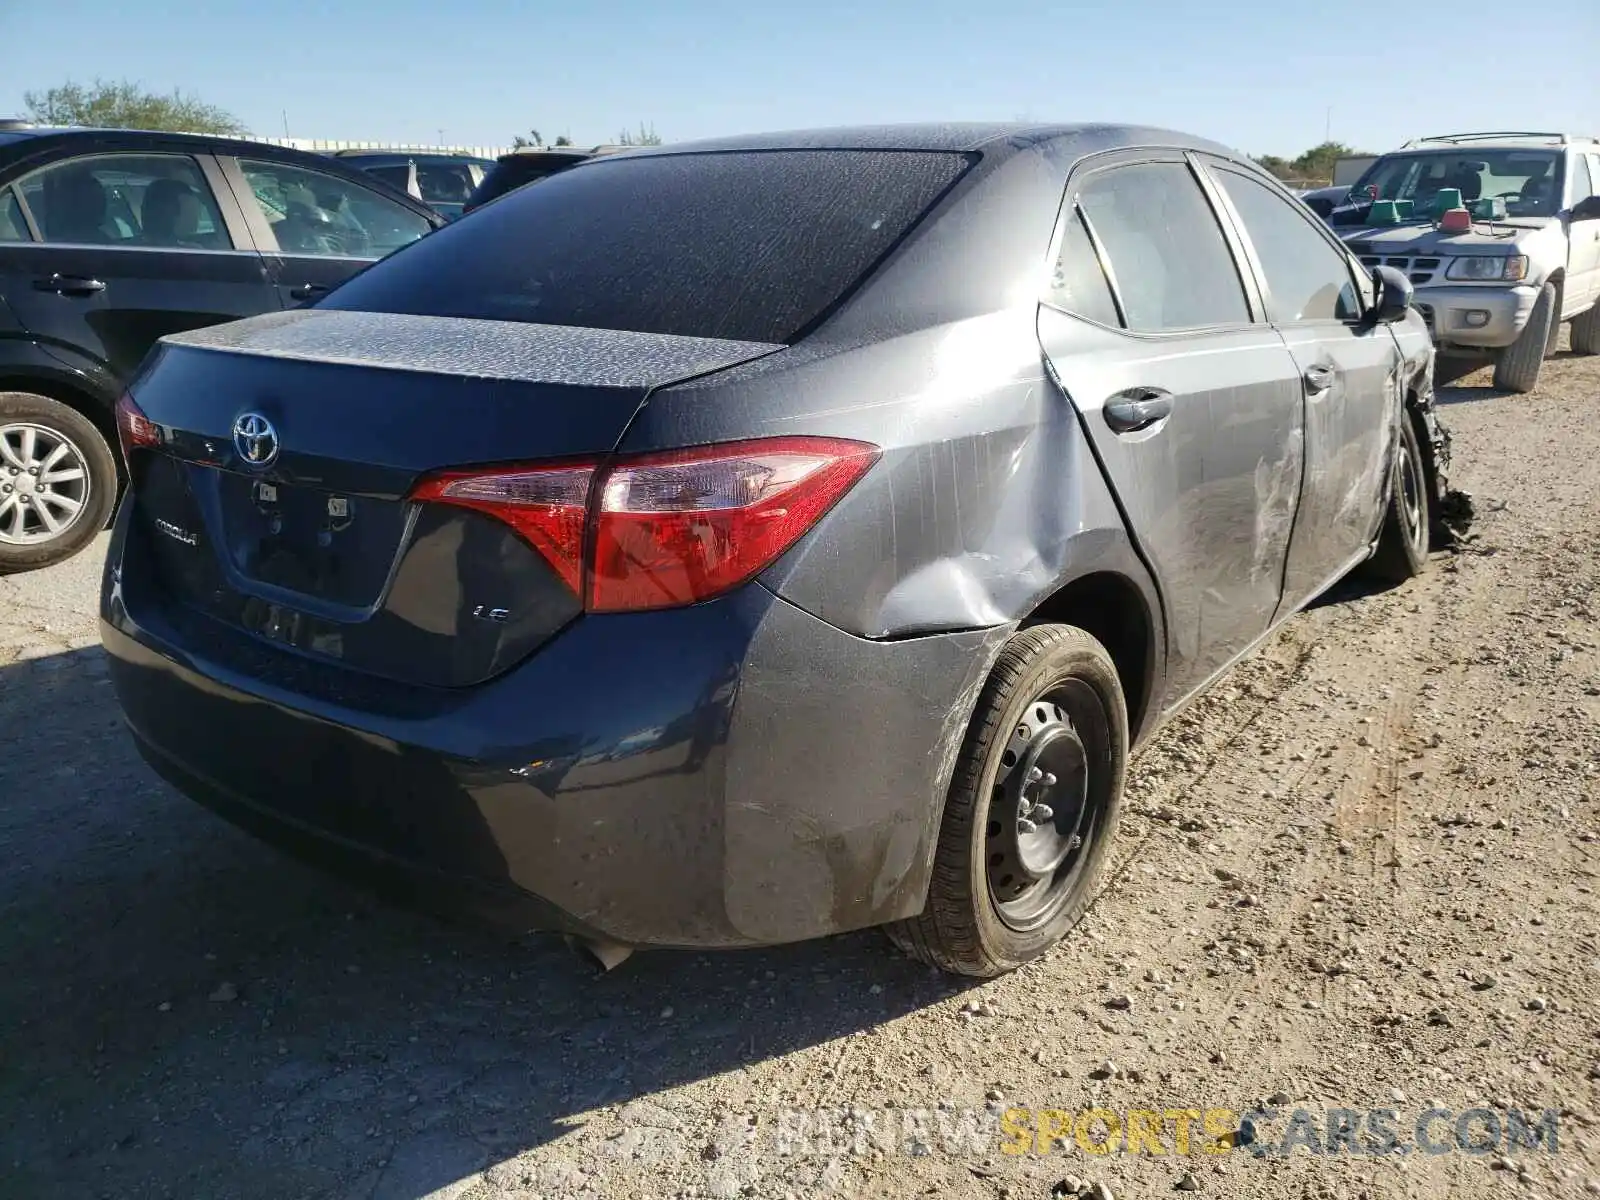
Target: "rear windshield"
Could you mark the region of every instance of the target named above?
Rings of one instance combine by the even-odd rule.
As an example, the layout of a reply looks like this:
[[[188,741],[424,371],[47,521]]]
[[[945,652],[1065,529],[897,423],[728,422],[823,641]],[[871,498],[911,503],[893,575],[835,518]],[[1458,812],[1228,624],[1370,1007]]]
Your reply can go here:
[[[427,203],[464,203],[470,195],[475,183],[470,166],[465,162],[428,163],[418,163],[418,181],[421,198]]]
[[[471,195],[468,204],[474,207],[480,206],[516,188],[576,165],[582,159],[556,164],[520,161],[500,162],[487,169],[484,178]]]
[[[367,173],[379,179],[400,191],[407,191],[409,184],[409,173],[410,169],[408,164],[378,166],[363,168]]]
[[[654,156],[597,160],[554,176],[470,215],[355,276],[320,303],[325,308],[491,319],[776,343],[791,341],[850,290],[964,172],[969,159],[950,153],[812,150]]]

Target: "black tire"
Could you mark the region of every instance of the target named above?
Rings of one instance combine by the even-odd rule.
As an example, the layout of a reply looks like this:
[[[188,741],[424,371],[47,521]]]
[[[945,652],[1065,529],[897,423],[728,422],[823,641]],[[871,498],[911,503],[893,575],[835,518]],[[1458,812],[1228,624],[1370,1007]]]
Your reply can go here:
[[[888,927],[889,936],[905,953],[944,970],[967,976],[990,977],[1011,971],[1046,952],[1080,919],[1094,897],[1120,814],[1129,740],[1126,703],[1114,663],[1104,647],[1088,633],[1067,625],[1037,625],[1017,632],[1003,649],[978,701],[953,777],[943,817],[924,913]],[[1044,837],[1066,856],[1037,883],[1003,901],[995,892],[1002,871],[1024,838]],[[1024,782],[1042,763],[1060,771],[1063,763],[1082,763],[1058,785],[1053,773],[1043,772],[1042,783]],[[1058,811],[1045,814],[1030,832],[1018,816],[1053,798]],[[1019,888],[1029,876],[1016,880],[1005,874],[1007,889]],[[1016,807],[1031,790],[1035,807]]]
[[[1363,573],[1374,580],[1392,584],[1402,583],[1422,573],[1426,566],[1431,531],[1435,517],[1430,477],[1415,421],[1408,412],[1402,417],[1399,447],[1392,466],[1382,527],[1375,552],[1364,566]]]
[[[1556,288],[1547,282],[1541,289],[1525,326],[1514,343],[1502,350],[1496,362],[1493,384],[1496,389],[1518,393],[1528,393],[1536,387],[1544,360],[1550,351],[1556,322]]]
[[[102,433],[86,416],[55,400],[29,393],[0,391],[0,575],[46,567],[65,560],[82,550],[106,525],[117,496],[119,481],[116,460]],[[32,458],[25,460],[22,451],[32,443]],[[59,533],[50,531],[49,522],[60,523]],[[76,470],[81,477],[68,478]]]
[[[1587,310],[1570,323],[1570,347],[1575,354],[1592,355],[1600,354],[1600,299]]]

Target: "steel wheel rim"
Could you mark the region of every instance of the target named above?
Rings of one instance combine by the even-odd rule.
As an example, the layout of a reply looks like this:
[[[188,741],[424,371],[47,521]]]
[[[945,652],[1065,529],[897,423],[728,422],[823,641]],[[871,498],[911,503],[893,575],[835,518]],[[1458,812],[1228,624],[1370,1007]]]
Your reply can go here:
[[[0,545],[33,546],[55,541],[75,527],[90,507],[92,485],[87,456],[66,433],[38,423],[16,422],[0,425]]]
[[[1412,545],[1420,544],[1422,519],[1421,483],[1416,453],[1409,444],[1403,444],[1404,452],[1401,457],[1400,484],[1401,507],[1408,537]]]
[[[984,872],[991,904],[1000,920],[1020,933],[1048,923],[1060,909],[1085,866],[1103,817],[1105,794],[1103,773],[1109,749],[1109,722],[1098,694],[1085,681],[1069,678],[1045,689],[1020,711],[997,758],[984,834]]]

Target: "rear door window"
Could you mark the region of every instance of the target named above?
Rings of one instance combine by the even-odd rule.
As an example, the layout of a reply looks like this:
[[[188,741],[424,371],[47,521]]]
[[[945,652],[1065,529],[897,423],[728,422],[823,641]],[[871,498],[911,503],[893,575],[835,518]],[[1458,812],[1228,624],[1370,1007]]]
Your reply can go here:
[[[1080,211],[1074,206],[1066,211],[1047,297],[1048,302],[1072,314],[1112,327],[1120,326],[1121,322],[1109,283],[1105,275],[1096,249],[1089,237]]]
[[[1113,167],[1091,176],[1078,195],[1078,204],[1105,253],[1129,330],[1150,332],[1249,324],[1250,312],[1238,268],[1215,215],[1186,162],[1151,162]]]
[[[777,343],[793,340],[853,288],[965,171],[969,158],[951,153],[825,150],[656,155],[597,160],[565,171],[511,195],[352,279],[322,303],[321,307],[516,321]]]
[[[256,203],[283,254],[321,257],[378,258],[427,234],[433,225],[418,213],[362,185],[334,176],[284,163],[241,159],[238,164],[250,189],[243,201]]]
[[[0,194],[0,242],[30,241],[30,234],[13,188],[6,187]]]

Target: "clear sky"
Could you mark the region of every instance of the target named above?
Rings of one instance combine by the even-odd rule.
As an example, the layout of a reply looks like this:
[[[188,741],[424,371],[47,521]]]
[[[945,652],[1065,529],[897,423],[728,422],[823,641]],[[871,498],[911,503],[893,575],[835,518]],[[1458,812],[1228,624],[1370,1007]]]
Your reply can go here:
[[[531,127],[584,144],[612,140],[620,129],[650,122],[666,140],[832,124],[933,119],[1125,120],[1173,126],[1254,153],[1294,154],[1322,140],[1330,107],[1332,136],[1363,149],[1389,149],[1409,136],[1465,129],[1530,128],[1600,133],[1600,0],[1311,4],[1289,0],[1154,0],[1051,4],[1028,0],[938,0],[774,5],[726,0],[524,3],[517,0],[209,0],[45,0],[0,0],[0,115],[22,111],[24,91],[97,76],[132,79],[154,89],[182,88],[237,114],[257,134],[293,136],[426,142],[501,144]]]

